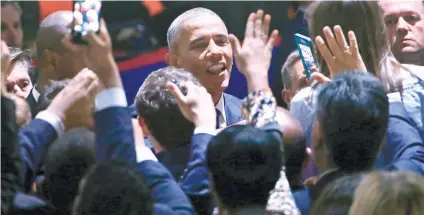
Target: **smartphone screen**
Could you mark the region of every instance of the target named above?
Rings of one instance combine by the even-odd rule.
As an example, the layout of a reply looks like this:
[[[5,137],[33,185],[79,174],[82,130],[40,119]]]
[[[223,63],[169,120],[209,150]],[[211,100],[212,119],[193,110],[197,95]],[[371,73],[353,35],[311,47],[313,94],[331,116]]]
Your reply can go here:
[[[310,68],[315,67],[317,68],[316,62],[314,57],[313,50],[312,42],[310,38],[300,34],[295,34],[295,39],[298,52],[299,50],[299,54],[301,57],[302,61],[305,71],[307,77],[309,78],[311,73],[311,72]]]
[[[100,28],[100,23],[99,25],[100,18],[101,4],[102,6],[101,0],[75,0],[73,8],[74,22],[74,26],[72,30],[75,42],[83,42],[81,38],[89,32],[94,32],[98,33]]]

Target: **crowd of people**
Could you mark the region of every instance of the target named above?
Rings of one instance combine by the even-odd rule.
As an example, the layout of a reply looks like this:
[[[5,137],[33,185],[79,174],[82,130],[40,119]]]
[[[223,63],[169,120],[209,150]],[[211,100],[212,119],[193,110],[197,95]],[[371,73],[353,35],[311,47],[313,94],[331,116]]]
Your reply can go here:
[[[87,44],[74,44],[72,37],[73,11],[55,11],[41,22],[35,41],[36,54],[22,50],[22,30],[18,19],[2,20],[1,45],[1,139],[1,210],[3,214],[86,215],[179,214],[205,214],[364,215],[424,215],[424,1],[313,1],[303,8],[316,53],[317,68],[312,68],[311,78],[307,78],[298,51],[294,49],[282,66],[281,75],[284,87],[280,93],[288,108],[279,107],[269,84],[268,74],[274,45],[280,32],[270,29],[271,16],[260,9],[248,15],[243,42],[236,37],[217,14],[207,8],[193,8],[179,15],[169,27],[167,34],[169,53],[164,56],[168,65],[151,73],[141,85],[133,104],[128,104],[118,68],[113,56],[111,41],[105,21],[101,20],[99,33],[90,32],[83,37]],[[247,81],[248,95],[242,100],[223,92],[228,87],[233,61]],[[2,13],[19,14],[18,5],[12,2],[2,2]],[[32,63],[32,57],[38,60],[37,69]]]

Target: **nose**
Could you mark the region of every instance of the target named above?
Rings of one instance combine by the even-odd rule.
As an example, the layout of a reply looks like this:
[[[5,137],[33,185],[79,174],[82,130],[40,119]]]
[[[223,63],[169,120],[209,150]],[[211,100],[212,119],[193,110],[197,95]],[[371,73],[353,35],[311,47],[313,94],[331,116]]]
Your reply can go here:
[[[399,17],[397,25],[397,31],[400,33],[406,33],[408,30],[408,26],[409,24],[405,21],[403,17]]]
[[[223,53],[220,47],[212,40],[211,40],[210,44],[209,44],[207,56],[211,58],[217,58],[221,59],[221,58],[223,54]]]

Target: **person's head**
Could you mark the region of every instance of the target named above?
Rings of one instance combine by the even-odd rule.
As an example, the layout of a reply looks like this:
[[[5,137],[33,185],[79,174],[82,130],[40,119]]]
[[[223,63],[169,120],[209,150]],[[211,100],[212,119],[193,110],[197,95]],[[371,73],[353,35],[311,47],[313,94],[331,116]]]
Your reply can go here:
[[[367,170],[373,167],[381,145],[385,136],[388,123],[389,113],[389,105],[387,96],[382,85],[375,77],[370,74],[365,72],[347,71],[337,76],[330,82],[324,85],[318,94],[316,102],[316,122],[313,129],[313,144],[312,142],[314,156],[317,166],[321,172],[329,169],[336,168],[351,172]]]
[[[11,65],[9,69],[6,82],[8,91],[24,99],[29,95],[33,87],[33,82],[35,79],[35,70],[32,64],[31,59],[31,55],[28,50],[24,51],[18,48],[10,48],[11,54]]]
[[[70,214],[73,202],[78,190],[78,184],[88,170],[95,162],[94,144],[95,140],[94,133],[84,128],[76,128],[66,132],[52,144],[48,151],[45,162],[45,180],[44,191],[46,196],[55,207],[66,214]]]
[[[311,151],[309,147],[306,146],[306,141],[304,132],[302,127],[299,121],[294,117],[286,110],[282,108],[277,107],[276,117],[281,131],[284,131],[282,136],[284,147],[284,153],[286,172],[287,178],[292,190],[300,189],[304,187],[301,180],[301,172],[302,168],[306,168],[311,155]]]
[[[395,56],[400,62],[405,63],[424,65],[424,1],[390,1],[384,0],[379,2],[382,9],[385,23],[388,30],[388,33],[392,47],[392,50]]]
[[[228,32],[225,24],[219,16],[210,10],[203,8],[195,8],[185,12],[176,18],[169,27],[167,34],[167,39],[170,52],[166,56],[166,61],[168,65],[184,69],[192,74],[199,79],[203,86],[207,89],[209,93],[218,94],[222,93],[228,86],[232,67],[232,49],[228,37]]]
[[[359,214],[364,215],[384,215],[388,214],[405,215],[419,215],[424,214],[424,178],[421,176],[411,172],[402,172],[396,171],[394,172],[374,172],[365,177],[356,190],[353,204],[349,211],[349,215],[355,215]]]
[[[46,17],[41,23],[37,33],[36,42],[37,59],[38,58],[41,70],[39,76],[39,81],[44,81],[44,83],[48,80],[61,80],[74,77],[77,74],[86,66],[81,56],[66,50],[62,45],[61,41],[66,34],[70,32],[70,28],[67,27],[73,21],[73,15],[72,11],[57,11]]]
[[[149,189],[144,182],[143,177],[134,170],[136,169],[118,162],[106,162],[108,163],[95,164],[84,177],[81,181],[79,185],[78,195],[75,199],[73,207],[73,215],[103,215],[107,214],[124,215],[152,214],[153,202],[151,198]]]
[[[304,68],[298,51],[296,49],[288,56],[282,68],[281,72],[283,87],[282,93],[282,97],[285,103],[290,107],[290,103],[291,99],[295,96],[297,92],[304,88],[308,86],[308,82],[306,77]]]
[[[6,1],[2,1],[1,4],[1,39],[6,42],[7,46],[21,48],[23,44],[23,32],[21,24],[21,18],[22,12],[21,8],[17,2]]]
[[[16,116],[16,122],[20,128],[26,127],[30,122],[32,120],[32,116],[30,108],[28,104],[25,99],[21,98],[14,94],[9,94],[9,98],[13,100],[15,102],[16,110],[15,108]]]
[[[348,31],[353,31],[356,36],[360,53],[367,69],[381,80],[386,91],[390,92],[399,90],[399,70],[394,69],[390,66],[394,58],[390,49],[390,45],[381,10],[377,1],[371,1],[346,0],[342,1],[317,1],[311,4],[309,16],[309,30],[311,38],[315,39],[319,35],[325,40],[323,29],[326,25],[332,29],[336,24],[342,27],[346,39]],[[319,71],[329,77],[329,71],[325,61],[318,53],[317,58],[320,66]]]
[[[137,93],[135,100],[136,108],[138,115],[138,120],[144,134],[152,137],[159,143],[161,148],[166,149],[174,148],[179,145],[189,143],[194,130],[194,125],[184,117],[180,110],[176,99],[169,91],[166,86],[167,82],[174,80],[178,81],[179,83],[188,82],[192,82],[197,85],[202,86],[199,82],[192,74],[185,71],[185,70],[172,67],[166,67],[153,72],[147,77]]]
[[[349,213],[349,210],[354,200],[355,191],[356,189],[363,179],[365,175],[362,173],[358,173],[356,174],[350,175],[342,177],[332,182],[326,186],[319,196],[317,200],[314,201],[311,210],[310,215],[345,215]]]
[[[269,196],[269,192],[273,189],[280,176],[283,164],[283,155],[281,152],[281,141],[268,132],[248,125],[235,125],[225,129],[212,139],[209,144],[207,149],[206,158],[211,181],[211,187],[220,209],[230,211],[248,207],[265,207]]]

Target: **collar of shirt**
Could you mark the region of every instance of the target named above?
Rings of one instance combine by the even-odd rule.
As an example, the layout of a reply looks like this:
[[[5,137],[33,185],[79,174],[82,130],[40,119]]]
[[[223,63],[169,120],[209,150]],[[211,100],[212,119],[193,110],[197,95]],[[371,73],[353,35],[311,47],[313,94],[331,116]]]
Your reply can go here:
[[[39,97],[40,97],[40,93],[37,91],[35,87],[36,86],[35,84],[32,90],[32,94],[36,102],[38,103]]]
[[[215,107],[221,114],[219,118],[219,128],[223,128],[227,126],[226,117],[225,107],[225,103],[223,93],[220,98],[220,99]]]

